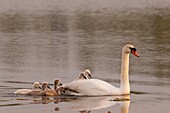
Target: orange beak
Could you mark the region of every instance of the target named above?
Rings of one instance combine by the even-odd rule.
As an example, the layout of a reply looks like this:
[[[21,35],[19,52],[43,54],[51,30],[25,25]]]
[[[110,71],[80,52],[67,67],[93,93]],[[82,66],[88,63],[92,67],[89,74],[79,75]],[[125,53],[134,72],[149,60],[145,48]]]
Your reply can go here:
[[[131,50],[132,54],[136,56],[136,57],[140,57],[139,56],[136,51],[132,50],[132,52]]]

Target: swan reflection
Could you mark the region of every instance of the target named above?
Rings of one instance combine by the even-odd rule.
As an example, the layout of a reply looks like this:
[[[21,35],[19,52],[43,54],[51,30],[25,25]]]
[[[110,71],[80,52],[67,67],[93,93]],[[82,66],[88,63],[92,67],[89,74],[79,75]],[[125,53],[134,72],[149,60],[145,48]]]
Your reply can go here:
[[[62,101],[64,102],[68,102],[64,104],[66,105],[64,105],[60,106],[61,110],[60,108],[61,112],[63,110],[72,110],[79,111],[81,113],[90,113],[91,111],[101,109],[110,107],[116,105],[120,105],[121,107],[121,113],[128,113],[128,111],[130,104],[130,96],[128,95],[124,96],[109,96],[93,97],[83,97],[67,98],[63,98]],[[61,103],[61,100],[60,101]]]
[[[78,111],[81,113],[91,113],[91,111],[96,110],[107,108],[116,105],[120,105],[121,107],[121,113],[128,113],[130,104],[130,97],[129,95],[125,95],[123,96],[109,96],[91,97],[85,97],[69,96],[65,96],[51,97],[45,96],[34,98],[34,100],[32,104],[44,104],[53,103],[57,106],[53,109],[56,111],[60,111],[61,112],[66,110],[69,111],[69,110]],[[108,113],[111,113],[109,110]]]

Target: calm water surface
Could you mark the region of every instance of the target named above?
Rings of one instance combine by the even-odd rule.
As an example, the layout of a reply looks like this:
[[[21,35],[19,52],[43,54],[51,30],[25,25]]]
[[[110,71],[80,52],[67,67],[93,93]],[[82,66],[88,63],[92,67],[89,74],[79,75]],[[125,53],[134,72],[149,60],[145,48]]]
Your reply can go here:
[[[170,1],[166,0],[144,0],[140,1],[132,0],[123,1],[115,0],[74,0],[61,0],[52,0],[48,1],[44,0],[28,0],[17,0],[13,1],[9,0],[0,0],[0,113],[24,113],[36,112],[83,113],[108,113],[108,111],[120,113],[169,113],[170,89],[170,44]],[[130,71],[131,95],[118,97],[113,96],[105,97],[36,97],[17,95],[12,94],[15,90],[23,88],[31,88],[33,82],[37,81],[41,82],[46,81],[52,84],[55,78],[59,78],[64,83],[69,82],[76,78],[81,71],[88,68],[92,71],[92,76],[106,81],[114,85],[119,87],[119,81],[121,62],[121,48],[127,43],[131,43],[136,46],[139,57],[130,56]]]

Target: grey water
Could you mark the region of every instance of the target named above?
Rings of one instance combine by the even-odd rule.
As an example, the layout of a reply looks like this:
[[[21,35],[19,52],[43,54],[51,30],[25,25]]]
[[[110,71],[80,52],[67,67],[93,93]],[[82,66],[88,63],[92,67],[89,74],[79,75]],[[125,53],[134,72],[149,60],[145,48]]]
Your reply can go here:
[[[28,0],[0,0],[0,113],[24,113],[36,112],[83,113],[106,113],[110,112],[125,113],[169,113],[170,89],[170,23],[170,0],[144,0],[140,1],[134,0],[64,0]],[[37,97],[18,95],[12,93],[18,89],[32,88],[32,83],[36,81],[41,82],[46,81],[52,84],[54,79],[58,78],[64,83],[70,82],[78,76],[80,72],[86,69],[91,69],[93,77],[106,81],[113,85],[119,87],[121,66],[121,52],[123,45],[130,43],[135,46],[140,57],[130,56],[130,83],[131,89],[130,100],[121,100],[116,101],[118,97],[113,96],[95,97]]]

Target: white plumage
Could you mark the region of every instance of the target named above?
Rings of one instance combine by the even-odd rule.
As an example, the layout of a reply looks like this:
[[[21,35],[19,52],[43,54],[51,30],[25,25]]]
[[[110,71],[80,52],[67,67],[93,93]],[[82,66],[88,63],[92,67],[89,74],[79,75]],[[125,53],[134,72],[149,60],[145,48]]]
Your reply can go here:
[[[124,46],[122,50],[122,63],[120,80],[121,80],[120,88],[115,87],[108,83],[102,80],[98,79],[90,79],[73,81],[69,83],[63,85],[63,86],[66,90],[65,94],[72,95],[86,95],[91,96],[108,95],[120,95],[129,94],[130,92],[129,75],[129,54],[131,53],[138,57],[139,57],[136,52],[136,50],[133,45],[129,44],[128,44]]]
[[[113,95],[113,92],[116,91],[118,95],[119,93],[120,95],[120,89],[115,87],[108,83],[104,81],[97,79],[86,79],[88,80],[83,80],[73,81],[69,83],[63,85],[63,87],[73,90],[73,92],[70,92],[69,96],[70,95],[88,95],[92,96],[103,95]],[[116,95],[115,93],[114,95]]]

